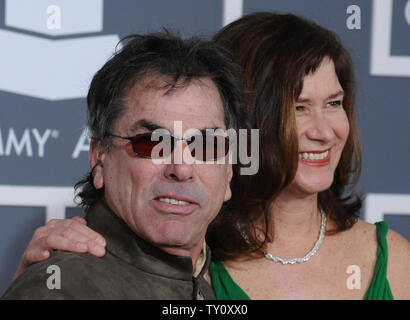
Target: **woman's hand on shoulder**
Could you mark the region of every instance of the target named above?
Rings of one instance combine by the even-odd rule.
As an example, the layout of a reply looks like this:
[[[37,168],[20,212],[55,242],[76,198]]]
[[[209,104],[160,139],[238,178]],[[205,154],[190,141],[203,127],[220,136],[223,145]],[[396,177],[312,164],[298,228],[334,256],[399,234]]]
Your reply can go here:
[[[87,252],[96,256],[101,257],[105,255],[105,251],[106,241],[100,234],[94,231],[86,225],[86,221],[80,217],[75,217],[71,219],[56,219],[50,220],[47,224],[36,229],[32,238],[23,254],[18,268],[13,278],[13,281],[31,264],[45,260],[50,257],[50,250],[54,249],[82,253]]]
[[[390,229],[387,234],[388,252],[388,263],[387,276],[394,299],[410,299],[410,278],[409,274],[410,270],[410,242],[398,233]]]

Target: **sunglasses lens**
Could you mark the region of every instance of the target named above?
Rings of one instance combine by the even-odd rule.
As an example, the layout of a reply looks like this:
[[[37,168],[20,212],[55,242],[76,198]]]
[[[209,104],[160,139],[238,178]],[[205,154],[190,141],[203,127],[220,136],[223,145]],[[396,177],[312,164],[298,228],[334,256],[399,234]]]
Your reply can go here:
[[[218,135],[203,135],[201,136],[194,136],[189,144],[192,156],[197,159],[201,161],[210,161],[222,158],[228,154],[229,150],[229,140],[227,137]]]
[[[227,137],[219,135],[199,135],[192,137],[187,141],[191,152],[191,155],[198,160],[203,161],[210,161],[219,159],[225,157],[229,151],[229,140]],[[173,136],[167,136],[166,138],[170,137],[164,141],[164,136],[161,135],[153,141],[153,136],[151,132],[134,137],[132,141],[132,146],[134,153],[142,157],[151,158],[162,158],[165,154],[168,155],[173,151],[175,142]],[[163,142],[164,148],[157,148],[157,154],[153,154],[154,148]]]
[[[151,153],[152,155],[153,148],[161,142],[161,138],[159,139],[160,141],[152,141],[152,133],[146,133],[148,134],[139,135],[135,137],[132,141],[132,147],[134,152],[138,155],[144,157],[151,158]],[[162,154],[158,155],[162,157]],[[162,151],[159,152],[162,153]]]
[[[229,141],[227,137],[217,135],[213,137],[213,146],[214,144],[213,153],[213,159],[219,159],[224,157],[228,154],[229,150]]]

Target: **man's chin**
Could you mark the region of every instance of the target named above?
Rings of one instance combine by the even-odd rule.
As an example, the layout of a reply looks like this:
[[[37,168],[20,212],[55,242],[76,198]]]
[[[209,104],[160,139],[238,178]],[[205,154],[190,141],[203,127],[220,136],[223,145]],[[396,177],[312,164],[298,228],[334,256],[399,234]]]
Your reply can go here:
[[[155,244],[157,247],[169,254],[177,256],[192,256],[192,254],[193,244],[188,241],[181,239],[176,238],[174,239],[167,239],[166,241],[162,241]]]
[[[175,228],[173,229],[168,229],[162,230],[162,232],[157,234],[152,240],[153,244],[161,248],[186,248],[191,247],[194,241],[190,233],[185,230],[179,230]]]
[[[203,243],[202,241],[206,234],[194,226],[195,225],[183,219],[162,221],[152,225],[157,227],[155,229],[151,229],[146,233],[144,238],[149,242],[155,246],[162,249],[167,252],[191,251],[193,248],[202,247]],[[177,254],[180,255],[191,255],[188,253],[183,254]]]

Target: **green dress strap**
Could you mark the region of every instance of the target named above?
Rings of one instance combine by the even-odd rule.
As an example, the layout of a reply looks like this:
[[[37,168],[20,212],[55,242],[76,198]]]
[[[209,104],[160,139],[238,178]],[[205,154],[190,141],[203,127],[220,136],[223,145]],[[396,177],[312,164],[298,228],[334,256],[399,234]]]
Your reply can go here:
[[[224,266],[220,261],[211,261],[210,266],[210,272],[212,283],[215,293],[217,300],[251,300],[249,296],[235,283]]]
[[[388,223],[383,221],[376,223],[378,241],[377,260],[375,271],[371,284],[365,296],[364,300],[393,300],[393,296],[391,292],[387,276],[388,250],[386,237],[388,230]],[[219,300],[250,300],[250,298],[233,280],[224,266],[220,261],[211,261],[210,266],[210,273],[216,297]]]
[[[388,249],[386,237],[388,230],[388,223],[384,221],[376,223],[378,243],[377,254],[377,261],[373,278],[368,290],[365,296],[364,300],[394,300],[387,277],[388,253]]]

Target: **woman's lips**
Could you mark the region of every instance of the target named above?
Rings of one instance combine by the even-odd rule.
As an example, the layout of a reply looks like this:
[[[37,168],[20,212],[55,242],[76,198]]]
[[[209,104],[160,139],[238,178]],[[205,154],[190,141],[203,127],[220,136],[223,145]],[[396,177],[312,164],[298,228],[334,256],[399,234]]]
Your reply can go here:
[[[323,150],[318,151],[318,150],[313,151],[309,151],[299,152],[299,161],[300,161],[305,164],[312,166],[324,166],[329,164],[330,160],[330,147],[329,149]]]

